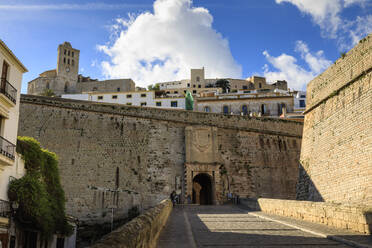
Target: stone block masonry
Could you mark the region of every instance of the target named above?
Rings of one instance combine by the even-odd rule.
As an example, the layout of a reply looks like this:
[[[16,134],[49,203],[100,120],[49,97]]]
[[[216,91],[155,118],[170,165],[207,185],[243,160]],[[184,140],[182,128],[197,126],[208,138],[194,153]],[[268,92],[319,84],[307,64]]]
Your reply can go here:
[[[302,143],[301,160],[302,167],[298,195],[298,199],[307,200],[372,205],[372,199],[372,36],[371,34],[359,42],[353,49],[339,59],[329,68],[310,83],[307,88],[308,104],[305,114],[304,130]]]
[[[319,223],[338,228],[348,229],[357,232],[367,234],[371,234],[372,228],[372,208],[363,206],[347,204],[342,204],[319,202],[284,200],[259,198],[258,200],[248,199],[242,199],[241,203],[251,209],[262,211],[271,214],[279,215],[293,218],[316,223]]]
[[[270,197],[286,199],[295,199],[295,187],[297,180],[302,128],[302,123],[277,119],[253,118],[242,116],[226,116],[221,114],[203,113],[180,110],[171,110],[98,103],[38,96],[22,95],[21,101],[19,135],[35,137],[46,148],[56,153],[59,158],[61,181],[66,194],[67,202],[66,209],[68,214],[77,217],[82,225],[107,222],[111,219],[111,206],[115,204],[114,218],[121,218],[134,206],[144,209],[151,207],[169,196],[173,190],[181,190],[184,194],[185,152],[185,129],[190,126],[203,126],[216,128],[217,150],[218,160],[221,165],[221,179],[216,187],[221,188],[219,199],[226,198],[226,193],[230,192],[246,197]],[[127,189],[140,194],[128,193]]]
[[[143,214],[134,219],[130,222],[105,236],[99,241],[90,248],[135,248],[139,247],[154,248],[156,247],[157,240],[161,231],[165,225],[172,210],[172,204],[170,200],[165,200],[153,208],[150,209]]]

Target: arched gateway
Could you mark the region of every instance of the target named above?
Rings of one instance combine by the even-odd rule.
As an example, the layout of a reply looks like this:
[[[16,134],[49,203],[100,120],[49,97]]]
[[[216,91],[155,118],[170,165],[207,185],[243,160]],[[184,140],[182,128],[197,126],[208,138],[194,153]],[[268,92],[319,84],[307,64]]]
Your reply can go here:
[[[184,192],[186,199],[191,199],[192,203],[205,205],[218,204],[222,204],[222,193],[220,189],[220,168],[221,164],[219,163],[217,151],[218,146],[217,141],[217,127],[194,126],[185,128],[186,144],[185,182],[185,192]]]
[[[214,187],[212,178],[208,174],[204,173],[199,173],[201,174],[196,175],[193,180],[193,187],[192,200],[194,204],[209,205],[213,204],[213,195]]]

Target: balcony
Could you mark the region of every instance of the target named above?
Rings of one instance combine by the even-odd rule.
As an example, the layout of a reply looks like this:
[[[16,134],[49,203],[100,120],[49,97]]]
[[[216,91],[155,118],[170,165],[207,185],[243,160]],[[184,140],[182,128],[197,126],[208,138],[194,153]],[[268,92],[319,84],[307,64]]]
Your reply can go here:
[[[8,102],[9,105],[13,106],[16,104],[17,94],[17,89],[12,86],[5,78],[1,78],[0,83],[0,91],[1,95],[5,96],[5,101]]]
[[[8,165],[12,165],[15,159],[15,154],[16,146],[4,138],[0,136],[0,162],[2,162]]]

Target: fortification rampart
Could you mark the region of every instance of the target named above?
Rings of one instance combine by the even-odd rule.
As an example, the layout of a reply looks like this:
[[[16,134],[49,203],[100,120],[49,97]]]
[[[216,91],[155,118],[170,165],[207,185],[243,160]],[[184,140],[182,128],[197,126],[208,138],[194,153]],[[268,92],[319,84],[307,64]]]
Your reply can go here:
[[[302,166],[300,182],[298,186],[298,199],[317,201],[364,204],[368,205],[372,204],[372,130],[372,35],[369,35],[354,48],[308,85],[307,96],[309,96],[308,105],[305,116],[301,155],[301,162]]]
[[[337,95],[339,91],[363,77],[371,71],[372,67],[372,34],[371,34],[360,41],[358,45],[357,45],[346,54],[342,54],[340,58],[331,66],[307,85],[307,103],[306,112],[310,111],[329,98]]]
[[[129,209],[137,206],[141,209],[145,209],[168,197],[173,190],[185,193],[185,128],[192,126],[213,127],[216,131],[216,151],[218,164],[222,165],[218,184],[219,194],[218,199],[224,199],[228,191],[246,197],[270,197],[286,199],[294,199],[296,195],[295,188],[298,177],[298,163],[300,151],[302,124],[297,122],[274,119],[264,119],[185,111],[135,107],[111,104],[105,104],[36,96],[22,95],[21,103],[19,135],[35,137],[42,145],[58,155],[62,184],[66,194],[67,202],[66,209],[68,214],[78,217],[81,224],[109,222],[111,217],[111,205],[117,206],[114,212],[115,219],[125,216]]]
[[[146,107],[129,106],[120,104],[90,102],[77,100],[27,95],[22,95],[21,102],[31,104],[64,108],[68,108],[74,110],[80,110],[84,111],[108,114],[115,114],[146,119],[174,122],[190,125],[202,125],[213,126],[221,128],[277,135],[301,138],[303,124],[293,121],[281,119],[265,118],[251,118],[247,116],[229,115],[201,112],[197,112],[175,109],[175,110]]]
[[[165,200],[153,208],[150,209],[143,214],[132,220],[132,221],[108,234],[95,244],[90,247],[93,248],[130,248],[145,247],[152,248],[156,247],[157,241],[161,231],[166,223],[169,216],[172,210],[172,204],[170,200]]]
[[[241,199],[241,203],[245,206],[251,209],[265,212],[271,214],[279,215],[316,223],[319,223],[333,227],[347,229],[365,234],[371,234],[372,228],[372,208],[370,207],[349,204],[345,205],[333,203],[302,201],[271,199],[261,198],[259,199]]]

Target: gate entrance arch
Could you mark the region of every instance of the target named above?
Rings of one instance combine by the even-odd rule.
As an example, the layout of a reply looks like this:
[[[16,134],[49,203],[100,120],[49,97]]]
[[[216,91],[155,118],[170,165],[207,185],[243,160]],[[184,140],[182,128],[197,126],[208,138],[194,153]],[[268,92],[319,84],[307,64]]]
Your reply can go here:
[[[195,204],[209,205],[216,204],[221,204],[223,199],[220,182],[220,167],[221,165],[218,152],[218,137],[217,133],[218,129],[216,127],[202,126],[189,126],[185,128],[185,136],[186,160],[184,165],[185,167],[185,186],[184,195],[186,199],[191,199],[191,202]]]
[[[213,181],[211,177],[208,174],[204,173],[200,173],[193,178],[193,186],[192,199],[194,204],[209,205],[213,204]]]

